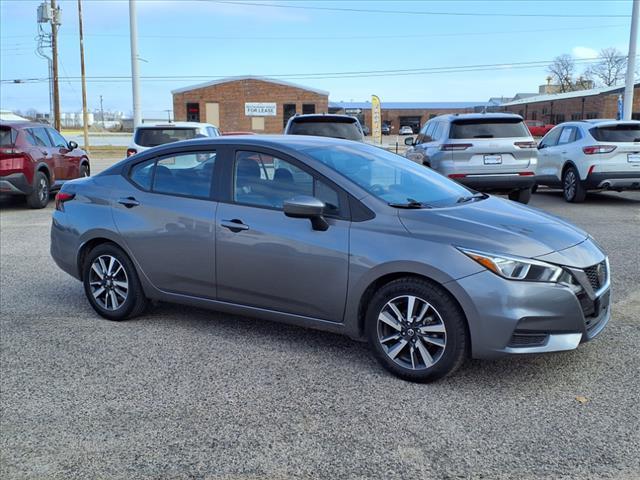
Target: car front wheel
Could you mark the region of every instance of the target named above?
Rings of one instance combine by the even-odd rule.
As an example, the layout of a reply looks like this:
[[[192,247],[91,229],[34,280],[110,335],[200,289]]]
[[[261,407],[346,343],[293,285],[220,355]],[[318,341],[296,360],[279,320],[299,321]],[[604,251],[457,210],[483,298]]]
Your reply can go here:
[[[389,283],[376,292],[369,305],[366,315],[366,331],[369,343],[378,361],[388,370],[397,376],[406,380],[417,382],[428,382],[436,380],[452,373],[463,363],[466,353],[468,342],[464,315],[457,304],[445,290],[438,286],[422,279],[407,277]]]
[[[118,321],[137,316],[143,312],[147,305],[147,300],[142,289],[135,269],[131,261],[123,251],[112,243],[97,245],[86,258],[83,270],[83,282],[86,295],[91,305],[98,314],[109,320]]]
[[[576,203],[583,202],[586,197],[586,190],[580,180],[579,173],[575,167],[571,166],[564,171],[562,185],[563,183],[563,193],[564,199],[568,202]]]

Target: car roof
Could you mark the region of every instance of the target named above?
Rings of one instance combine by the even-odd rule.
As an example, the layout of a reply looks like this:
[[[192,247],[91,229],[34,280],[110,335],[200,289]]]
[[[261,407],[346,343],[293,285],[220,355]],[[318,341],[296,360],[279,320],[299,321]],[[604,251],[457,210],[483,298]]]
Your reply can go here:
[[[453,121],[456,120],[468,120],[493,118],[498,119],[502,118],[517,119],[523,120],[522,116],[516,114],[508,113],[498,113],[493,112],[489,113],[473,113],[451,114],[446,114],[435,117],[436,119]]]
[[[631,125],[636,125],[636,126],[640,125],[640,121],[636,120],[626,120],[604,119],[589,119],[587,120],[583,120],[579,122],[584,123],[588,123],[598,127],[603,126],[626,125],[624,124]]]
[[[183,122],[179,121],[177,122],[161,122],[145,123],[140,125],[136,127],[136,129],[151,128],[156,128],[160,127],[167,128],[198,128],[210,126],[213,127],[215,126],[207,123],[195,122]]]
[[[28,128],[37,127],[43,127],[54,128],[49,125],[37,122],[16,120],[14,121],[6,121],[2,120],[4,121],[0,121],[0,126],[7,126],[16,129]]]

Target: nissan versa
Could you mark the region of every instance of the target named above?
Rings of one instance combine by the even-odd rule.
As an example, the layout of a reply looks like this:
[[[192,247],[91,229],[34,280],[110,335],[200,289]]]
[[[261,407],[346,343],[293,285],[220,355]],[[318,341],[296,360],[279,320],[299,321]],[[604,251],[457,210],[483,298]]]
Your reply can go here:
[[[88,300],[101,317],[118,321],[141,314],[150,300],[174,302],[342,333],[356,339],[366,339],[382,366],[406,380],[431,381],[455,371],[467,356],[489,358],[505,355],[570,350],[598,335],[610,318],[608,257],[586,233],[561,220],[511,201],[477,193],[401,156],[361,143],[329,138],[302,136],[232,136],[184,141],[158,147],[129,158],[92,177],[66,183],[57,196],[51,234],[51,255],[62,269],[83,282]]]

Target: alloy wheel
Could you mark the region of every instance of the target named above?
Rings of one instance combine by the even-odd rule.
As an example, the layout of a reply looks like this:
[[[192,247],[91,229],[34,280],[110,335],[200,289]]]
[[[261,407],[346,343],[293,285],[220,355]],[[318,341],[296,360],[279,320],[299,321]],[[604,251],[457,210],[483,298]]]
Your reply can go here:
[[[439,313],[429,302],[416,296],[404,295],[395,298],[386,303],[379,313],[377,325],[378,340],[386,354],[390,359],[401,367],[413,370],[424,370],[430,368],[439,361],[445,351],[447,338],[445,325]]]
[[[125,270],[122,264],[114,256],[108,255],[102,255],[93,260],[91,267],[89,281],[89,285],[93,296],[98,305],[107,310],[114,311],[121,307],[127,298],[129,290],[129,281]]]
[[[575,196],[576,190],[576,178],[575,174],[573,170],[570,170],[565,173],[564,188],[565,197],[570,200]]]
[[[43,203],[48,199],[49,191],[48,184],[45,178],[40,178],[38,185],[38,197],[41,203]]]

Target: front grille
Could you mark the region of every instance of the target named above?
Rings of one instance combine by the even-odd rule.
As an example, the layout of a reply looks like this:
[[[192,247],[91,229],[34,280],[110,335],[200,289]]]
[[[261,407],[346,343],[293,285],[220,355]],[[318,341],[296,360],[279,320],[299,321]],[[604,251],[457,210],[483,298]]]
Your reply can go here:
[[[594,291],[599,290],[606,282],[608,275],[606,261],[600,263],[584,269],[584,271],[588,279],[590,284]]]
[[[508,346],[511,347],[525,347],[543,345],[547,339],[548,334],[544,333],[529,333],[515,332],[512,336]]]

